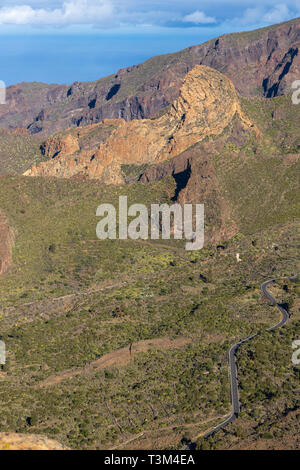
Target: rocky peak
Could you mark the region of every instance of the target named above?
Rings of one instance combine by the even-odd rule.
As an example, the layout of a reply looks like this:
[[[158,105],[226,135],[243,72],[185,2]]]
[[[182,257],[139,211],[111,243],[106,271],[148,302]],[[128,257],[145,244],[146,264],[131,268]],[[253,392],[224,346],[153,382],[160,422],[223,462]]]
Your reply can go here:
[[[92,178],[101,179],[106,183],[122,184],[123,180],[121,173],[121,164],[132,164],[157,163],[174,157],[209,136],[221,134],[236,115],[243,126],[258,133],[257,129],[244,115],[241,110],[237,93],[233,84],[226,76],[206,66],[196,66],[186,75],[178,96],[167,111],[161,116],[155,119],[134,120],[128,123],[122,119],[114,121],[117,125],[105,142],[100,144],[98,150],[92,155],[85,152],[80,152],[76,140],[67,135],[64,138],[64,143],[53,147],[54,138],[49,139],[45,149],[45,153],[53,156],[51,160],[34,167],[25,173],[26,176],[46,176],[69,177],[80,175]],[[54,150],[59,150],[58,155]]]

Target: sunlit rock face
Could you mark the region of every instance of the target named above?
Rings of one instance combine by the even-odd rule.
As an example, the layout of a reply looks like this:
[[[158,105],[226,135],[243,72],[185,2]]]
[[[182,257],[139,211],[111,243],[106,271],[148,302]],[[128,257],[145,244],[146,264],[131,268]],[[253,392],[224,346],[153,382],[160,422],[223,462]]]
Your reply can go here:
[[[0,433],[0,450],[67,450],[67,447],[53,440],[40,435],[29,434],[25,434],[2,432],[4,433]]]
[[[242,126],[249,129],[254,127],[241,110],[237,93],[233,84],[226,76],[206,66],[196,66],[186,75],[178,97],[161,117],[154,119],[135,120],[128,122],[122,119],[104,121],[102,125],[113,124],[114,128],[105,142],[101,142],[97,150],[92,150],[80,149],[79,141],[73,130],[57,138],[50,138],[44,145],[44,153],[52,158],[33,167],[24,174],[27,176],[54,176],[64,178],[80,175],[94,179],[99,179],[108,184],[122,184],[121,164],[131,164],[158,163],[173,158],[195,144],[202,141],[207,137],[220,135],[236,115]]]

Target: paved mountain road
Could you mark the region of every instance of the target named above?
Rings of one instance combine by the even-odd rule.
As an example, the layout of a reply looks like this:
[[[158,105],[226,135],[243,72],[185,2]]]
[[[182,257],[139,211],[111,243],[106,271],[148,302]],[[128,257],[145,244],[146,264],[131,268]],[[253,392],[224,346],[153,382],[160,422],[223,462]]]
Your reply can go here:
[[[236,360],[236,354],[239,348],[242,344],[251,340],[259,335],[259,332],[241,340],[233,345],[231,347],[228,354],[229,358],[229,364],[231,391],[231,396],[232,412],[230,416],[223,422],[205,434],[203,437],[206,438],[214,434],[236,420],[238,416],[240,411],[240,407],[238,385],[237,367]],[[282,318],[280,322],[274,326],[268,329],[267,331],[273,331],[281,327],[287,323],[289,319],[289,315],[287,311],[281,305],[277,303],[273,296],[271,295],[267,289],[269,285],[275,282],[275,279],[269,280],[261,284],[261,289],[264,294],[280,311],[282,315]],[[282,280],[291,280],[297,277],[297,275],[281,279]]]

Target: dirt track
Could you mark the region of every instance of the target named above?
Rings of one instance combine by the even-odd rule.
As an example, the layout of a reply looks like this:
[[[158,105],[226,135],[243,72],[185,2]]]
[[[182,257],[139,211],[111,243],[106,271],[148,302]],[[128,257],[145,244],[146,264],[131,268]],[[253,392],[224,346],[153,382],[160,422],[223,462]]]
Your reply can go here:
[[[118,367],[127,365],[134,357],[138,353],[147,351],[151,349],[159,349],[163,350],[180,348],[188,344],[192,341],[190,338],[180,337],[172,340],[166,336],[161,338],[151,339],[133,343],[130,352],[130,346],[113,351],[90,363],[84,367],[76,369],[66,370],[56,375],[53,375],[38,384],[38,387],[45,387],[54,386],[65,380],[73,378],[73,377],[104,369],[108,367],[116,366]]]

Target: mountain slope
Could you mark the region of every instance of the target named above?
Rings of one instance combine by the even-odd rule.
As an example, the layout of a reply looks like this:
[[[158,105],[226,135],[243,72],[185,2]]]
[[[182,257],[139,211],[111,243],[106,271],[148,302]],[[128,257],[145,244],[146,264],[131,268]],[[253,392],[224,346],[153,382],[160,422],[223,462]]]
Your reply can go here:
[[[120,70],[117,74],[91,83],[75,83],[71,86],[63,85],[48,85],[37,83],[15,85],[7,89],[7,104],[0,107],[0,128],[28,127],[31,134],[41,134],[45,136],[65,129],[99,122],[105,118],[122,118],[127,121],[152,117],[174,101],[178,96],[185,74],[196,65],[207,65],[227,75],[233,82],[238,92],[244,96],[259,96],[272,97],[288,93],[292,82],[299,78],[300,72],[299,46],[300,42],[300,18],[291,21],[250,32],[225,35],[198,46],[194,46],[177,53],[152,58],[141,64]]]
[[[110,449],[135,439],[130,445],[134,448],[161,449],[182,447],[181,441],[187,434],[193,438],[220,421],[230,411],[227,353],[229,346],[240,338],[272,325],[278,313],[260,299],[259,283],[271,274],[276,278],[297,270],[297,226],[291,222],[296,209],[282,192],[282,183],[293,174],[296,180],[296,168],[286,168],[286,173],[281,175],[284,165],[265,166],[270,170],[269,181],[282,179],[280,184],[271,185],[272,194],[264,195],[262,186],[251,177],[240,182],[243,191],[235,184],[232,189],[241,212],[246,212],[251,190],[257,185],[261,188],[260,205],[264,215],[281,207],[283,224],[270,228],[270,220],[257,213],[249,236],[244,225],[239,236],[217,248],[210,247],[191,254],[171,242],[96,240],[96,209],[99,204],[108,201],[117,205],[119,195],[128,195],[130,204],[137,201],[142,203],[167,202],[170,189],[165,181],[116,187],[100,185],[98,181],[78,181],[74,179],[7,177],[0,178],[0,205],[17,234],[12,267],[4,276],[0,276],[1,313],[1,339],[6,343],[8,354],[5,370],[0,372],[1,431],[41,434],[76,449]],[[297,309],[292,311],[291,327],[286,338],[281,334],[280,343],[271,335],[264,349],[260,349],[263,338],[258,339],[258,353],[241,359],[243,378],[243,404],[252,421],[255,435],[260,438],[261,425],[266,426],[265,417],[276,412],[282,417],[282,426],[290,423],[297,432],[297,421],[286,421],[285,412],[297,397],[295,391],[299,389],[299,375],[290,362],[292,340],[299,338],[299,313]],[[108,365],[105,369],[93,368],[96,360],[120,350],[138,342],[161,342],[165,337],[190,340],[180,349],[167,349],[165,345],[134,353],[127,365]],[[71,369],[75,372],[80,368],[85,372],[46,388],[40,384]],[[242,445],[242,438],[237,439],[233,428],[228,428],[230,443]],[[269,399],[270,386],[277,389],[276,401]],[[253,395],[253,386],[259,384],[259,396]],[[289,285],[284,295],[292,296],[293,287]],[[230,171],[228,167],[227,184],[230,188]],[[241,255],[241,263],[236,260],[237,252]],[[215,201],[211,197],[209,211]]]
[[[14,236],[13,231],[10,227],[6,218],[0,210],[0,275],[4,274],[10,267],[12,263],[12,250],[14,243]]]
[[[81,152],[79,144],[73,132],[67,133],[56,147],[54,153],[49,152],[52,158],[25,172],[25,176],[46,176],[69,177],[76,175],[80,175],[102,180],[105,184],[112,183],[122,184],[124,180],[121,174],[121,164],[134,164],[138,165],[161,162],[171,158],[181,153],[190,147],[210,136],[219,136],[235,117],[239,123],[241,128],[259,135],[258,130],[241,110],[239,99],[233,84],[227,77],[206,66],[195,66],[185,77],[178,97],[164,115],[154,119],[135,120],[127,123],[123,120],[114,121],[116,127],[108,137],[105,143],[101,143],[97,152]],[[47,144],[51,147],[52,139]]]
[[[30,135],[25,129],[8,130],[4,129],[0,129],[0,174],[13,174],[17,173],[21,174],[34,164],[44,159],[41,153],[40,148],[42,141],[38,136]]]

